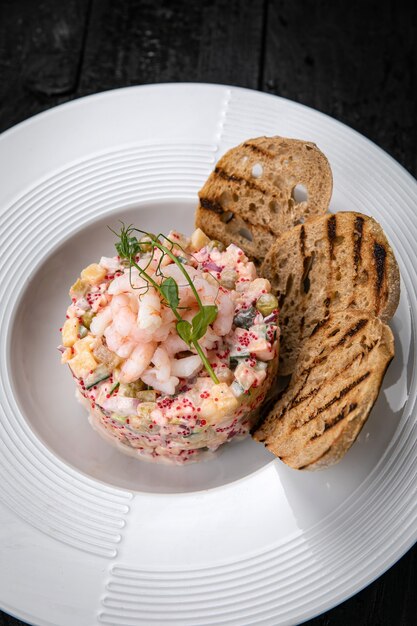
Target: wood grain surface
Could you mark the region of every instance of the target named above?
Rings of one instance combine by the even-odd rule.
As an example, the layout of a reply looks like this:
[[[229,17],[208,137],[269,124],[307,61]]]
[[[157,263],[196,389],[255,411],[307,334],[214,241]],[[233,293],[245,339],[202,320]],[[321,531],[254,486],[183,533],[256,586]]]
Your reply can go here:
[[[211,0],[204,3],[188,0],[47,0],[0,0],[0,131],[53,106],[92,93],[125,86],[159,82],[190,81],[223,83],[253,88],[289,98],[320,110],[346,123],[375,142],[395,158],[413,175],[417,176],[417,11],[415,2],[372,0],[251,0]],[[309,626],[392,626],[417,624],[417,550],[417,545],[395,565],[371,585],[343,604],[308,622]],[[0,612],[0,626],[23,626],[22,622]]]

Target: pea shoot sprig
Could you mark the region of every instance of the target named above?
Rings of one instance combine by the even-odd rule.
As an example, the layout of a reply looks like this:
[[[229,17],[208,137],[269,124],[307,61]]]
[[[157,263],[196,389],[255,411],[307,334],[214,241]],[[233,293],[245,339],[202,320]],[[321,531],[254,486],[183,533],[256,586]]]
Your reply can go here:
[[[172,310],[177,320],[176,327],[178,334],[189,347],[193,347],[201,359],[207,371],[215,384],[219,383],[218,379],[198,341],[206,334],[209,325],[213,323],[217,316],[218,310],[217,305],[204,305],[190,276],[183,264],[173,252],[174,246],[179,245],[163,235],[156,236],[136,228],[131,225],[126,227],[123,223],[119,233],[110,229],[119,239],[115,245],[118,254],[121,259],[129,264],[129,271],[133,267],[137,269],[141,277],[151,286],[155,288],[162,298],[162,302]],[[146,270],[152,260],[155,248],[163,252],[158,264],[158,271],[160,271],[162,258],[166,255],[179,267],[191,289],[198,305],[199,310],[190,322],[182,318],[180,312],[180,302],[178,284],[172,277],[163,278],[160,285]],[[151,251],[151,258],[145,269],[141,268],[136,261],[138,254]],[[170,248],[161,243],[160,237],[169,243]],[[139,232],[142,236],[140,241],[135,234]]]

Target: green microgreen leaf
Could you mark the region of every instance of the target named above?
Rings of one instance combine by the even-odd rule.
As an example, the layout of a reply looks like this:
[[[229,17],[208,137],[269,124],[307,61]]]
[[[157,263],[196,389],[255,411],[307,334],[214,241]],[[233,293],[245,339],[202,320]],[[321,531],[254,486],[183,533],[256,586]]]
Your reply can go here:
[[[207,331],[208,326],[216,319],[218,310],[216,305],[203,305],[199,312],[196,314],[192,320],[192,339],[197,340],[203,337]]]
[[[179,295],[178,286],[175,280],[171,276],[162,282],[160,286],[160,290],[171,309],[177,309],[179,305]]]
[[[187,345],[191,345],[192,339],[192,326],[189,321],[183,320],[179,320],[176,325],[176,329],[178,334],[185,343],[186,341]]]

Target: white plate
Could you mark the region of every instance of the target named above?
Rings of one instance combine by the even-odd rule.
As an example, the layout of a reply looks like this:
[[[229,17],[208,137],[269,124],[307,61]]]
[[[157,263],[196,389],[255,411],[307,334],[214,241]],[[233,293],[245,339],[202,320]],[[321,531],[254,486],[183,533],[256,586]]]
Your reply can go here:
[[[414,342],[416,327],[416,181],[380,149],[347,127],[315,111],[280,98],[226,86],[175,84],[123,89],[75,101],[28,120],[0,137],[1,276],[0,375],[0,607],[34,624],[60,626],[110,626],[294,624],[320,613],[358,591],[396,561],[417,539],[417,479],[416,376]],[[112,237],[105,225],[134,220],[152,231],[191,230],[198,191],[220,154],[243,139],[264,134],[277,134],[315,141],[328,156],[334,173],[333,210],[358,210],[374,216],[383,226],[396,253],[402,276],[402,297],[392,323],[397,351],[376,405],[356,444],[337,467],[313,474],[292,471],[251,440],[229,446],[218,459],[199,465],[167,469],[126,458],[108,446],[88,427],[83,411],[74,398],[71,380],[56,351],[70,282],[85,264],[112,250]]]

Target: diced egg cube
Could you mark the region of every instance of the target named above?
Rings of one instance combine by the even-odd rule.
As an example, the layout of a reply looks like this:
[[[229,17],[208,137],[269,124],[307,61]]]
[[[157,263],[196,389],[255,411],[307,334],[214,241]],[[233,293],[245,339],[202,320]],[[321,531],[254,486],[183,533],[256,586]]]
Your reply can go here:
[[[209,397],[204,399],[201,404],[201,411],[200,416],[206,420],[208,424],[213,424],[217,422],[221,422],[224,418],[226,416],[234,413],[239,406],[239,402],[234,395],[229,387],[225,382],[212,386]]]
[[[98,364],[91,353],[90,351],[84,350],[77,354],[71,359],[68,362],[75,376],[79,378],[85,378],[89,373],[97,368]]]
[[[66,320],[62,328],[62,342],[65,347],[72,347],[78,338],[79,328],[79,323],[78,318],[74,317]]]
[[[104,279],[107,273],[106,269],[98,264],[92,264],[82,270],[81,275],[81,279],[85,281],[94,286],[100,284]]]
[[[197,228],[193,233],[191,237],[191,247],[192,251],[196,251],[199,250],[208,244],[210,241],[209,237],[199,228]]]

